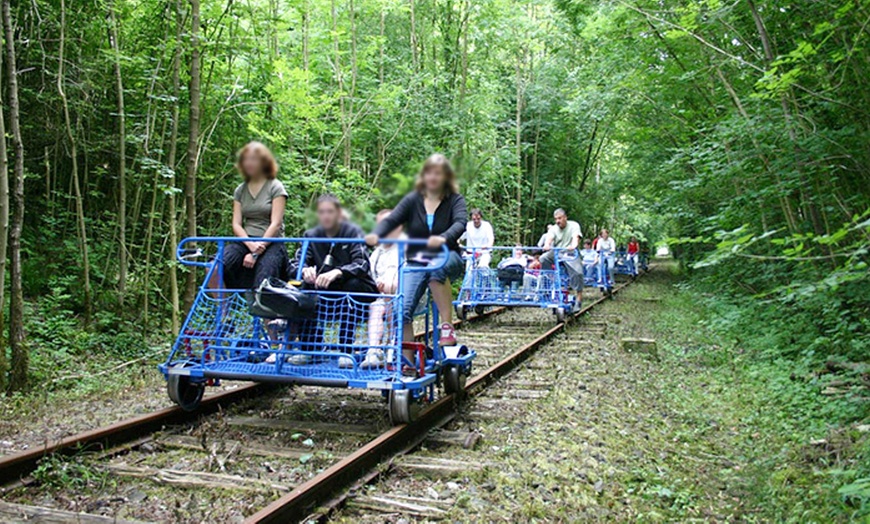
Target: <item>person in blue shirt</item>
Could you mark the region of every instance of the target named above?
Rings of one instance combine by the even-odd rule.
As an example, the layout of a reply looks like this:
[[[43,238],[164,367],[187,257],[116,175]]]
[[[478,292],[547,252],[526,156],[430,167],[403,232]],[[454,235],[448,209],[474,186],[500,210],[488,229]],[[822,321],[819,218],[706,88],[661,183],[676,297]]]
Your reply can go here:
[[[591,246],[591,242],[587,240],[583,243],[584,248],[580,252],[583,267],[584,279],[587,283],[590,282],[594,283],[597,276],[598,253]]]

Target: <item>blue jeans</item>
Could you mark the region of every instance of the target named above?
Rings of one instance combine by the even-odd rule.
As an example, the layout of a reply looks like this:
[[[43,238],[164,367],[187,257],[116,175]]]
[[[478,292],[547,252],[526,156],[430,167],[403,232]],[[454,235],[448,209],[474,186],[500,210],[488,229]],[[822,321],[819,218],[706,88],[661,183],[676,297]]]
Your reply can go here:
[[[612,254],[600,254],[598,273],[598,284],[600,288],[613,288],[613,271],[615,263],[615,256]]]
[[[446,283],[448,279],[453,280],[463,277],[464,271],[464,264],[460,255],[454,251],[450,251],[445,266],[433,271],[420,271],[404,272],[403,291],[404,295],[403,320],[406,324],[411,323],[418,304],[424,295],[430,282]],[[438,256],[430,262],[429,266],[439,266],[443,260],[443,256]],[[408,267],[418,268],[423,267],[419,264],[408,263]]]
[[[584,264],[584,280],[587,282],[597,282],[598,268],[596,264]]]

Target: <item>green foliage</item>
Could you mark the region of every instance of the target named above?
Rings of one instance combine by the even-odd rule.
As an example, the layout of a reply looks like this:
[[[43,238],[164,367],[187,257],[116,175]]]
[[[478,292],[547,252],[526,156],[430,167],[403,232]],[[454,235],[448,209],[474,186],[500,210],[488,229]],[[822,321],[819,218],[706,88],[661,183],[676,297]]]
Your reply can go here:
[[[106,470],[98,470],[86,464],[81,456],[65,457],[54,455],[49,455],[40,460],[38,467],[33,471],[33,478],[39,483],[52,489],[71,491],[72,490],[81,490],[85,488],[91,488],[102,489],[110,485],[112,481],[110,476]]]

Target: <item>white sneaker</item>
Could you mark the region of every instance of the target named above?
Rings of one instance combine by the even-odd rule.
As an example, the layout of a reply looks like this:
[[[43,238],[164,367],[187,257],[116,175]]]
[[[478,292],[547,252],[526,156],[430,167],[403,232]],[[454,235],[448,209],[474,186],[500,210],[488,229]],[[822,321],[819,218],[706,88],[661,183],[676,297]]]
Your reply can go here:
[[[364,360],[359,367],[366,369],[371,368],[378,368],[383,367],[384,363],[383,355],[383,351],[379,348],[375,348],[369,350]]]
[[[345,368],[345,369],[354,367],[354,361],[352,357],[348,356],[341,356],[338,360],[338,364],[340,368]]]
[[[271,353],[265,360],[264,362],[268,364],[272,364],[276,362],[277,358],[276,353]]]
[[[305,365],[309,364],[310,360],[310,356],[303,354],[296,354],[291,356],[287,360],[287,362],[292,365]]]

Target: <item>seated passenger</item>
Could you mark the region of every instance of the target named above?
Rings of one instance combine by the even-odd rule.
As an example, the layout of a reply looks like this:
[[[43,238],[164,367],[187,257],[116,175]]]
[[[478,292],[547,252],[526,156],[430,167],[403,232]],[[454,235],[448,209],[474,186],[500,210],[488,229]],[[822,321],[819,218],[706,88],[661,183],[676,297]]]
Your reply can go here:
[[[597,272],[598,254],[592,247],[590,241],[586,240],[584,243],[584,248],[580,252],[583,267],[584,279],[588,282],[593,282],[596,280]]]
[[[391,298],[380,298],[371,305],[368,328],[368,336],[369,348],[361,367],[366,368],[381,367],[384,363],[384,351],[380,346],[390,343],[393,335]],[[399,250],[395,243],[379,243],[370,256],[372,276],[380,293],[386,295],[393,295],[397,292],[399,267]],[[401,225],[384,238],[391,239],[397,239],[403,237]],[[375,221],[379,224],[391,213],[391,209],[384,209],[377,214]],[[385,330],[385,317],[389,324]],[[386,330],[387,341],[383,342]]]
[[[511,288],[514,283],[524,282],[526,269],[531,258],[524,254],[521,247],[517,245],[514,249],[511,256],[500,261],[497,267],[499,284],[503,287]]]
[[[501,261],[498,266],[499,272],[499,281],[504,285],[505,280],[508,279],[508,273],[505,271],[506,278],[503,280],[503,271],[512,268],[521,268],[518,273],[522,275],[523,293],[526,293],[526,300],[530,299],[529,293],[531,293],[533,288],[536,288],[539,280],[539,272],[541,265],[537,257],[530,256],[524,253],[521,246],[516,246],[513,251],[512,256]],[[506,281],[508,288],[513,280],[512,278]]]
[[[489,268],[491,261],[491,252],[490,248],[495,245],[494,232],[491,223],[482,219],[482,210],[474,208],[470,213],[472,219],[467,224],[463,235],[460,240],[466,240],[466,252],[470,254],[474,259],[471,261],[472,267],[483,268]]]
[[[452,291],[449,280],[463,277],[463,264],[458,240],[465,229],[467,220],[466,202],[463,196],[459,194],[452,165],[444,155],[436,154],[428,158],[418,176],[414,191],[405,196],[391,214],[378,224],[374,232],[366,236],[366,242],[374,247],[382,237],[404,224],[409,239],[428,239],[427,246],[407,246],[408,265],[439,265],[446,262],[443,268],[429,272],[407,272],[404,276],[404,292],[403,333],[404,341],[410,342],[414,340],[413,315],[428,286],[441,318],[439,341],[442,346],[449,346],[457,343],[452,321]],[[406,351],[404,357],[414,363],[413,351]],[[441,249],[445,245],[449,248],[445,262]]]
[[[278,166],[272,154],[266,146],[258,142],[250,142],[240,150],[236,166],[244,180],[234,191],[232,225],[234,236],[241,238],[279,238],[284,236],[284,213],[288,195],[282,183],[276,178]],[[287,260],[285,243],[273,243],[261,241],[226,242],[223,253],[223,275],[226,289],[249,289],[257,286],[266,278],[283,276]]]
[[[305,260],[301,260],[302,248],[298,249],[295,258],[288,263],[287,274],[294,279],[302,267],[301,275],[305,288],[353,294],[377,294],[377,288],[370,274],[370,263],[363,243],[344,243],[340,242],[326,243],[309,243]],[[339,341],[341,351],[347,353],[351,352],[356,327],[365,314],[363,309],[355,302],[370,302],[374,300],[374,296],[352,296],[352,299],[333,302],[336,306],[320,306],[319,320],[303,322],[300,339],[305,349],[325,349],[316,347],[323,344],[324,315],[340,320]],[[318,198],[316,208],[318,225],[304,233],[303,238],[355,238],[358,227],[342,218],[342,206],[335,195],[325,194]],[[339,360],[341,366],[352,367],[353,363],[348,357]],[[307,363],[308,359],[303,356],[290,361],[296,365]],[[323,310],[332,307],[336,310]]]

